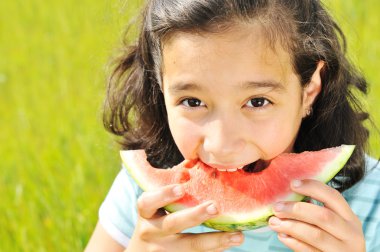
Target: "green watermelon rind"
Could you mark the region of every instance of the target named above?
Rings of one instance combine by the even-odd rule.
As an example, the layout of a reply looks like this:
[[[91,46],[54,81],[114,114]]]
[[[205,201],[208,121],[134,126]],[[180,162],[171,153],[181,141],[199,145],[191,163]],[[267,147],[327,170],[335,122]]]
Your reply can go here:
[[[235,215],[230,214],[228,215],[220,215],[214,218],[210,219],[202,224],[206,226],[221,231],[240,231],[256,229],[268,225],[268,220],[273,214],[272,205],[266,205],[264,208],[247,213],[238,213]],[[341,151],[334,159],[329,161],[320,173],[311,179],[315,179],[325,183],[329,182],[344,166],[352,154],[355,148],[355,145],[343,145],[339,147]],[[149,186],[143,184],[144,179],[142,174],[138,172],[138,167],[134,167],[128,162],[127,151],[121,151],[122,160],[127,169],[138,185],[145,191],[150,189]],[[185,209],[186,207],[180,204],[173,203],[166,206],[165,209],[169,212],[174,212]],[[287,201],[301,201],[305,199],[305,196],[294,193],[292,193],[282,200]]]

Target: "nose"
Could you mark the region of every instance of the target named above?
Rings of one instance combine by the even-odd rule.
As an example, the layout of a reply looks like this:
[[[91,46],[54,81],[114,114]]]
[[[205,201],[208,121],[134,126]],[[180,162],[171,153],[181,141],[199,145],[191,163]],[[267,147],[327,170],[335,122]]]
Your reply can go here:
[[[222,162],[227,162],[235,157],[242,152],[246,145],[246,142],[244,136],[245,133],[241,124],[237,118],[228,116],[225,114],[212,119],[205,126],[203,146],[204,151],[212,156]]]

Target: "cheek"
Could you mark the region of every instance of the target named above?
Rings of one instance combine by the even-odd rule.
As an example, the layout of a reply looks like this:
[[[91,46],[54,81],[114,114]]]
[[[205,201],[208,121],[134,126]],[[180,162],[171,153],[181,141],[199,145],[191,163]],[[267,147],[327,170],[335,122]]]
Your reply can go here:
[[[198,126],[185,119],[176,117],[178,118],[169,118],[169,126],[174,140],[179,150],[185,159],[190,159],[196,157],[196,151],[200,144],[202,139]]]
[[[284,152],[291,152],[293,148],[293,145],[297,135],[300,124],[300,119],[297,117],[290,117],[278,116],[276,120],[271,120],[267,122],[260,127],[256,127],[255,134],[255,141],[256,143],[264,153],[265,159],[270,159]]]

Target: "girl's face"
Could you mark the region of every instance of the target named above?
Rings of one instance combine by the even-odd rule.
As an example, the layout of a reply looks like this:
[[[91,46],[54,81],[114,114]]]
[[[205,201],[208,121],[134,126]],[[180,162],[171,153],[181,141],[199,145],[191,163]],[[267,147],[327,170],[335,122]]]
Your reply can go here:
[[[299,79],[292,68],[290,55],[277,45],[273,51],[263,36],[259,25],[249,24],[239,24],[228,30],[218,33],[190,33],[176,32],[165,41],[163,47],[163,90],[170,129],[176,144],[185,159],[199,159],[210,166],[222,170],[239,168],[258,160],[269,160],[284,152],[291,152],[302,120],[320,89],[319,66],[314,74],[309,85],[302,89]]]

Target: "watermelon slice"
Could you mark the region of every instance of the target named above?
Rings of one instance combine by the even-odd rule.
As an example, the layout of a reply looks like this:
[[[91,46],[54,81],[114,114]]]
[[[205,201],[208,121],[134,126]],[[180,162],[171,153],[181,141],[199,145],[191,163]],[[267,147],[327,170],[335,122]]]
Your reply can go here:
[[[219,207],[220,215],[202,224],[215,229],[225,231],[248,230],[257,228],[267,225],[268,218],[272,215],[272,204],[279,201],[303,201],[304,196],[293,193],[290,189],[290,181],[298,179],[316,179],[325,183],[332,179],[342,168],[352,154],[355,146],[351,145],[343,145],[338,147],[325,149],[313,152],[305,152],[298,154],[290,153],[282,154],[272,160],[266,168],[257,172],[247,172],[242,169],[232,172],[219,171],[199,161],[195,162],[185,161],[169,169],[159,169],[152,167],[146,159],[145,150],[121,151],[121,157],[128,171],[140,187],[144,190],[154,190],[159,187],[170,184],[182,183],[185,189],[185,197],[165,207],[167,211],[172,212],[198,205],[205,201],[212,200],[216,201]]]

